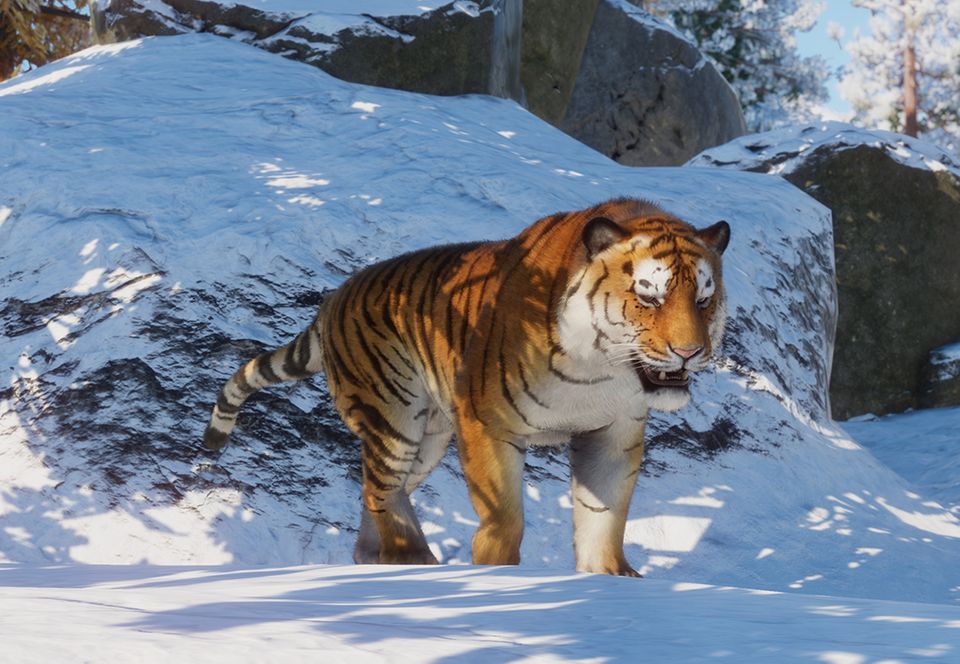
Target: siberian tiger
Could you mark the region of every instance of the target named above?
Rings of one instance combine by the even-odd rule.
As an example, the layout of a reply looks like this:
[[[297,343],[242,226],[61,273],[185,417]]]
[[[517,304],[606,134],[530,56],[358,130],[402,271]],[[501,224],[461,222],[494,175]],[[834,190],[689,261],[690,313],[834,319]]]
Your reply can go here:
[[[301,379],[325,370],[329,391],[345,423],[361,440],[363,506],[354,560],[359,563],[435,563],[408,497],[441,459],[455,433],[470,496],[480,522],[471,546],[474,564],[517,564],[524,527],[522,476],[527,445],[570,443],[575,557],[578,571],[638,576],[623,555],[625,520],[644,450],[644,427],[649,409],[675,410],[688,403],[688,372],[703,369],[721,337],[725,319],[720,260],[731,231],[723,220],[700,231],[644,200],[616,199],[579,212],[557,214],[541,219],[512,239],[427,248],[381,262],[358,272],[325,299],[313,323],[286,346],[248,361],[223,387],[203,439],[211,451],[224,446],[243,402],[255,391],[280,381]]]

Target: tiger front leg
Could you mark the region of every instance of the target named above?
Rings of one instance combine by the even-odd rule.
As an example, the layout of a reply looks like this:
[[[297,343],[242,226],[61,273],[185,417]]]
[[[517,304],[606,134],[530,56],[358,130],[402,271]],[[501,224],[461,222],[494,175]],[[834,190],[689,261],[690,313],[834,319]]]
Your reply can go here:
[[[524,443],[505,436],[496,436],[478,423],[474,422],[460,428],[459,449],[471,500],[480,522],[472,543],[472,563],[480,565],[514,565],[520,562],[520,548],[524,527],[522,480],[525,456]]]
[[[570,448],[572,490],[574,507],[574,543],[577,571],[636,577],[642,576],[629,565],[623,552],[623,538],[629,505],[641,465],[644,449],[644,419],[617,422],[602,430],[573,437]]]

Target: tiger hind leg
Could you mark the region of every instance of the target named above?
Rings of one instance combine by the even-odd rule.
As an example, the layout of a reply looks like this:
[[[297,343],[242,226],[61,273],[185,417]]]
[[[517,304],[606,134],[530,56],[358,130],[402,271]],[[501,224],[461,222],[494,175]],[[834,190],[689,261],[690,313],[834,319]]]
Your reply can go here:
[[[417,487],[438,464],[445,454],[453,434],[452,428],[425,434],[406,478],[404,490],[409,497]],[[376,524],[365,504],[362,510],[360,526],[353,556],[354,562],[358,564],[375,564],[380,562],[380,540]],[[428,565],[435,561],[426,560]]]

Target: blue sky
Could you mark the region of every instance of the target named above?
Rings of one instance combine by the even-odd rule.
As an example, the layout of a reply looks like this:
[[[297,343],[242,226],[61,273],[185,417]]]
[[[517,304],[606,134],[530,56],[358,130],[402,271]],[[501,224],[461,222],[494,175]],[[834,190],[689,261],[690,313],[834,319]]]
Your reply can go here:
[[[859,28],[865,34],[869,33],[868,23],[870,14],[868,10],[852,6],[849,0],[825,0],[826,8],[819,17],[816,25],[810,32],[798,34],[798,49],[803,56],[818,54],[826,58],[831,68],[835,69],[845,64],[849,59],[846,53],[836,42],[828,36],[828,26],[832,22],[842,26],[844,35],[841,40],[844,44],[853,38],[855,29]],[[828,83],[830,98],[827,107],[839,113],[844,113],[850,110],[850,105],[840,97],[836,79],[832,78]]]

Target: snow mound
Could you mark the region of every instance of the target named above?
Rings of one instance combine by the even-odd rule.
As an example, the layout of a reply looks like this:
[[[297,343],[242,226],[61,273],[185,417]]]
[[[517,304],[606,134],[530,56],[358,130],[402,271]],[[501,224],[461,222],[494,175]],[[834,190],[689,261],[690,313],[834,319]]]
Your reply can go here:
[[[817,593],[950,602],[959,588],[960,521],[945,508],[927,501],[830,421],[826,397],[835,309],[829,213],[780,178],[714,169],[631,169],[611,162],[505,100],[483,97],[439,98],[353,85],[248,46],[208,35],[185,35],[93,48],[0,86],[0,165],[0,261],[5,298],[0,314],[4,383],[0,390],[0,555],[4,560],[55,563],[260,564],[347,563],[359,509],[356,446],[331,412],[321,381],[272,389],[247,403],[231,446],[219,460],[204,456],[198,444],[216,389],[245,358],[289,339],[312,319],[320,292],[372,261],[435,243],[510,236],[541,216],[621,195],[645,197],[700,226],[726,218],[734,229],[725,269],[729,297],[730,329],[716,370],[695,378],[693,404],[681,414],[654,418],[649,459],[636,491],[626,535],[626,555],[650,577]],[[530,455],[524,566],[573,569],[567,467],[561,454]],[[431,547],[448,564],[469,561],[475,518],[452,455],[414,497]]]
[[[764,133],[745,136],[718,147],[706,150],[687,162],[686,166],[729,167],[751,171],[763,171],[774,174],[785,175],[792,172],[820,147],[831,148],[835,151],[860,146],[867,146],[881,149],[894,160],[908,167],[933,171],[949,171],[960,178],[960,163],[947,152],[933,144],[892,132],[857,127],[846,123],[832,121],[814,125],[789,127]]]

